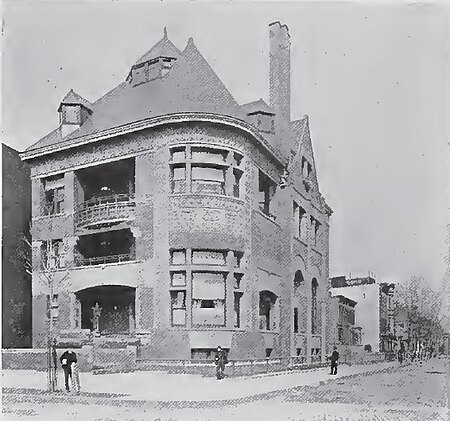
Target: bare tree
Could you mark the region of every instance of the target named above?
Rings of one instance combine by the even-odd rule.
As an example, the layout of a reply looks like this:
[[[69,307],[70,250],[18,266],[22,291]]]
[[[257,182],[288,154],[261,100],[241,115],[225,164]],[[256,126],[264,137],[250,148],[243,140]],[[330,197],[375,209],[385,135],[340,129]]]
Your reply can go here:
[[[56,336],[54,326],[58,316],[58,310],[57,293],[62,283],[68,278],[70,273],[68,269],[61,271],[62,267],[62,256],[59,251],[59,245],[50,239],[44,243],[45,247],[41,260],[39,275],[40,280],[47,288],[50,306],[49,313],[49,327],[47,340],[48,350],[48,372],[48,390],[52,392],[56,391],[57,385]]]
[[[428,287],[422,277],[413,276],[406,284],[398,286],[396,290],[396,304],[397,310],[402,309],[407,313],[408,335],[406,339],[410,350],[416,352],[420,351],[426,347],[432,347],[436,349],[442,335],[442,328],[440,323],[439,316],[443,303],[441,294]]]

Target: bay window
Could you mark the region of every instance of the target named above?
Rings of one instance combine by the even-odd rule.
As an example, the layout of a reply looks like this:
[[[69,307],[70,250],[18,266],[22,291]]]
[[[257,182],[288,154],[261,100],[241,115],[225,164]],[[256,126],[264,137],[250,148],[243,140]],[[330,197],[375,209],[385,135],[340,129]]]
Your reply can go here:
[[[170,148],[171,189],[171,193],[178,194],[186,193],[224,195],[235,197],[240,197],[241,192],[240,185],[243,171],[240,167],[243,157],[241,154],[224,149],[185,145],[187,146],[178,146]]]

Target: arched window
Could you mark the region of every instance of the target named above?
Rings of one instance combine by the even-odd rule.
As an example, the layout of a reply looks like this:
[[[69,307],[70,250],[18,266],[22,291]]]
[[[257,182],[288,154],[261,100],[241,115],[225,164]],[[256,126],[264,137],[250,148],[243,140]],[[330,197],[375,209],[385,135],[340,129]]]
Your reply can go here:
[[[317,293],[318,283],[316,278],[312,278],[311,291],[312,300],[311,315],[311,332],[312,334],[316,334],[318,330],[317,309]]]
[[[304,278],[302,273],[301,270],[297,270],[295,273],[294,280],[294,289],[299,288],[304,282]]]
[[[259,311],[260,321],[259,328],[262,330],[272,330],[276,329],[275,312],[275,307],[277,299],[277,295],[270,291],[261,291],[259,294]]]

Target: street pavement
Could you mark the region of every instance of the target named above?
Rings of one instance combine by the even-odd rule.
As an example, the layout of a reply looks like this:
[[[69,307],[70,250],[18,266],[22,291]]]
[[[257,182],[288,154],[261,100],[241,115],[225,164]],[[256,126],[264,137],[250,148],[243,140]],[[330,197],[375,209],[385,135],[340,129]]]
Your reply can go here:
[[[46,378],[44,373],[3,370],[2,375],[3,399],[3,414],[5,421],[26,419],[55,421],[74,420],[116,421],[159,420],[287,420],[291,421],[348,420],[418,420],[448,420],[449,361],[441,359],[435,359],[424,363],[401,366],[397,363],[386,363],[370,365],[340,366],[338,376],[329,376],[327,368],[274,375],[262,375],[244,378],[226,378],[221,381],[200,376],[147,372],[101,375],[82,373],[82,395],[49,394],[44,391]]]

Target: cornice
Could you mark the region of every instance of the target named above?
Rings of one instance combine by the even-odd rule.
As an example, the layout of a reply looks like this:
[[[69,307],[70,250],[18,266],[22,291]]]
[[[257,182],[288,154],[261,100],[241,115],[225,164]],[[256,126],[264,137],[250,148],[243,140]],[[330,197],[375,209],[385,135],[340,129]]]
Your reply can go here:
[[[28,151],[22,152],[20,156],[22,160],[29,160],[47,155],[56,153],[88,144],[115,137],[128,134],[149,128],[178,123],[187,122],[208,122],[217,123],[237,128],[244,131],[249,134],[261,144],[277,161],[282,167],[284,164],[284,159],[250,124],[237,118],[219,114],[207,113],[189,113],[177,113],[145,119],[101,131],[97,133],[87,135],[63,140],[53,145],[43,147]]]

